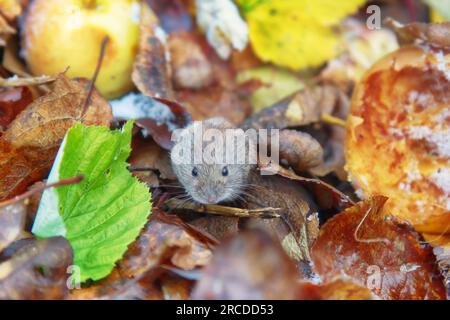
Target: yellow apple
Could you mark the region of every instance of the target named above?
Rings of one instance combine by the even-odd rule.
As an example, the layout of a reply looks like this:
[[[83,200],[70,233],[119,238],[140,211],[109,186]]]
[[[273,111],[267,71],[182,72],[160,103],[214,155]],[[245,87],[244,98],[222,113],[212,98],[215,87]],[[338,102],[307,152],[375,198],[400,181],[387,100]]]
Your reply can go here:
[[[136,0],[34,0],[30,6],[24,22],[24,29],[22,33],[22,45],[24,56],[32,73],[36,75],[46,74],[51,75],[59,73],[70,67],[67,73],[68,77],[82,77],[91,78],[97,64],[102,41],[105,36],[109,37],[101,70],[95,86],[107,99],[115,98],[126,93],[133,88],[131,76],[133,62],[138,48],[139,38],[139,23],[140,1]]]

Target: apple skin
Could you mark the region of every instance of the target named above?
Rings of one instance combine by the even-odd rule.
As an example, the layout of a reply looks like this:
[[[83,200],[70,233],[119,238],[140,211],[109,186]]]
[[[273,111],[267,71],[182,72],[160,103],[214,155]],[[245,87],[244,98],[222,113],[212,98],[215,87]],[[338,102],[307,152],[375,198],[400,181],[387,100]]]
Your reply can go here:
[[[34,0],[30,6],[24,22],[22,33],[22,47],[24,56],[29,68],[34,75],[52,75],[62,72],[69,66],[68,77],[79,77],[92,78],[97,64],[102,41],[106,35],[109,39],[100,72],[95,85],[105,98],[111,99],[121,96],[134,88],[131,78],[132,66],[138,49],[139,39],[139,23],[140,1],[136,0]]]

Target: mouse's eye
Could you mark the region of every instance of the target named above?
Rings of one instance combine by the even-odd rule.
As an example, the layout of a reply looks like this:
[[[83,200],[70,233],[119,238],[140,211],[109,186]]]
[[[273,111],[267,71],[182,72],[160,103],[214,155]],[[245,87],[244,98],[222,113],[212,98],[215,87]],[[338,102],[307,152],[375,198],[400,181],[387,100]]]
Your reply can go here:
[[[192,176],[196,177],[197,175],[198,177],[198,171],[197,167],[194,167],[192,170]]]
[[[228,176],[228,172],[229,174],[227,166],[224,166],[222,169],[222,175],[224,176]]]

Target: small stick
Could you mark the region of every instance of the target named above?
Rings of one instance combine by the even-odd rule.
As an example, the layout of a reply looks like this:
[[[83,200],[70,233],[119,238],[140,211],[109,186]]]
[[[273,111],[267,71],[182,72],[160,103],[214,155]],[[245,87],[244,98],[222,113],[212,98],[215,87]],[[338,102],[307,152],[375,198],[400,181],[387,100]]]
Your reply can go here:
[[[245,209],[212,204],[205,205],[189,202],[185,202],[178,199],[172,198],[165,202],[165,205],[169,207],[169,209],[181,209],[190,210],[201,213],[208,213],[218,215],[230,216],[237,217],[246,217],[269,218],[277,218],[281,215],[275,212],[280,210],[280,208],[274,208],[270,207],[253,209]]]
[[[337,117],[331,115],[327,113],[323,113],[321,117],[322,121],[326,123],[332,125],[336,125],[345,128],[346,126],[346,121]]]
[[[47,76],[43,75],[45,76],[34,77],[16,78],[0,78],[0,86],[5,87],[18,87],[25,86],[42,85],[48,83],[53,82],[56,80],[57,76]]]
[[[363,239],[358,236],[358,233],[365,220],[371,212],[372,211],[372,207],[370,207],[366,212],[364,216],[359,223],[354,232],[354,237],[355,241],[363,243],[375,243],[382,242],[386,244],[388,244],[390,243],[389,239],[383,238]]]
[[[96,68],[88,89],[88,93],[85,100],[83,108],[82,117],[84,116],[87,109],[89,105],[95,83],[99,74],[100,70],[103,60],[105,52],[106,46],[109,40],[109,36],[105,36],[102,41],[101,46],[100,52]]]
[[[156,172],[159,170],[152,168],[148,167],[134,166],[130,166],[132,165],[128,166],[128,170],[130,171],[141,172]]]
[[[45,184],[41,186],[37,187],[26,192],[13,198],[0,202],[0,208],[16,203],[23,200],[36,193],[49,188],[78,183],[83,180],[84,176],[76,176],[76,177],[64,179],[50,184]]]

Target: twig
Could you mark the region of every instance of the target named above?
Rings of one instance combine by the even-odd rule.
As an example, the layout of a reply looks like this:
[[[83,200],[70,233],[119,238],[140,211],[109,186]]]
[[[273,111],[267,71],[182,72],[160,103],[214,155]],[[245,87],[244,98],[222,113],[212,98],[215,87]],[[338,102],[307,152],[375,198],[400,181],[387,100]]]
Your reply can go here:
[[[135,166],[131,166],[131,165],[127,167],[129,171],[142,172],[157,172],[158,170],[153,168],[147,167]]]
[[[386,244],[388,244],[390,243],[389,239],[383,238],[362,239],[358,236],[359,229],[360,229],[365,220],[368,216],[372,210],[372,207],[370,207],[367,211],[364,216],[359,223],[354,232],[354,237],[355,241],[363,243],[373,243],[382,242]]]
[[[83,180],[84,176],[76,176],[76,177],[64,179],[50,184],[45,184],[41,186],[37,187],[26,192],[13,198],[0,202],[0,208],[10,205],[23,200],[36,193],[49,188],[78,183]]]
[[[201,204],[197,204],[192,202],[184,202],[178,199],[173,198],[163,203],[170,209],[179,209],[190,210],[201,213],[208,213],[218,215],[230,216],[237,217],[246,217],[269,218],[277,218],[281,216],[275,211],[280,211],[280,208],[274,208],[270,207],[253,209],[245,209],[212,204],[205,205]]]
[[[88,89],[88,93],[84,102],[82,116],[83,117],[89,105],[91,97],[93,92],[94,86],[100,71],[104,56],[105,52],[106,46],[109,40],[109,36],[105,36],[102,41],[101,46],[100,52],[96,68],[93,76]]]
[[[346,121],[337,117],[331,115],[327,113],[323,113],[321,117],[322,121],[326,123],[331,125],[335,125],[340,126],[344,128],[346,127]]]
[[[19,78],[15,77],[4,79],[6,78],[0,78],[0,86],[5,87],[14,87],[27,86],[40,85],[48,83],[53,82],[56,80],[57,76],[49,76],[43,75],[45,76]]]

